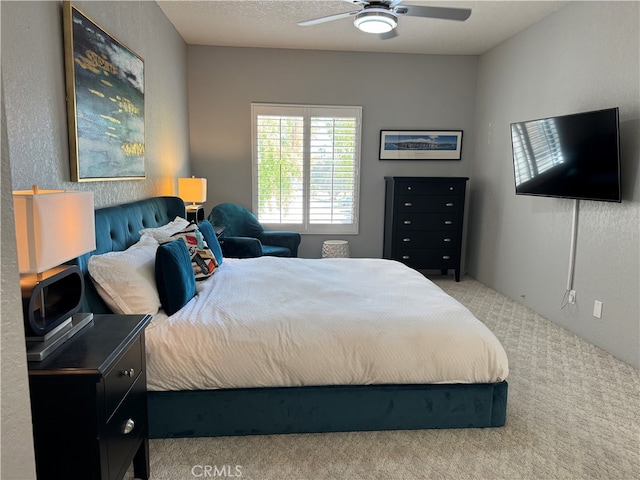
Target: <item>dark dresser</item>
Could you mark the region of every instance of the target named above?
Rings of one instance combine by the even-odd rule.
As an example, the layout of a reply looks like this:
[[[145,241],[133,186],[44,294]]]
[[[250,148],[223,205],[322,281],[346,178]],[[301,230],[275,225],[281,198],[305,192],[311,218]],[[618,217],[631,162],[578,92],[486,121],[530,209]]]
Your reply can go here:
[[[445,273],[450,269],[455,270],[455,280],[460,281],[464,211],[467,177],[385,177],[386,187],[385,220],[383,258],[398,260],[415,269],[438,269]]]
[[[144,331],[152,317],[148,315],[95,315],[93,321],[43,361],[28,363],[32,417],[37,475],[39,479],[122,479],[132,462],[136,478],[149,479],[145,340]]]

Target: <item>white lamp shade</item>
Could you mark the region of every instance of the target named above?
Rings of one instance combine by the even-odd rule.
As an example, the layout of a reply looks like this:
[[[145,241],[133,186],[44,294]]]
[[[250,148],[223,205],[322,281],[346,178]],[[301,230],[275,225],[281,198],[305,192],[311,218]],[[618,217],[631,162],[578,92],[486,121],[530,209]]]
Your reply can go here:
[[[207,195],[207,178],[197,178],[193,177],[191,178],[178,178],[178,194],[185,202],[202,203],[206,201]]]
[[[95,249],[94,197],[92,192],[45,190],[40,190],[36,193],[29,191],[13,191],[19,273],[41,273]]]

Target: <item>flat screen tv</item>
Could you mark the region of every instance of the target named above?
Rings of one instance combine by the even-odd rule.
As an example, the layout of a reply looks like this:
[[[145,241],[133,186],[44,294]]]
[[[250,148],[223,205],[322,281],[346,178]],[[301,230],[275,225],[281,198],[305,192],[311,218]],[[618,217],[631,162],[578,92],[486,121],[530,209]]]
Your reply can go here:
[[[619,139],[619,118],[618,107],[607,109],[520,122],[511,124],[512,146],[516,195],[532,195],[614,202],[621,202]]]

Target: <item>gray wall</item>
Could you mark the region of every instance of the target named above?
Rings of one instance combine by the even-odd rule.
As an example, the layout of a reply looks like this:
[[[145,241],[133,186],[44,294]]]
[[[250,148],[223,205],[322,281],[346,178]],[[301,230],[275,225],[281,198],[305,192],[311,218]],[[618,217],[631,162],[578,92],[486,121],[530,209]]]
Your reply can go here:
[[[155,2],[73,2],[76,6],[109,33],[143,58],[145,65],[145,116],[146,180],[70,183],[64,65],[64,52],[61,2],[10,2],[2,1],[2,68],[4,79],[7,123],[14,189],[29,189],[33,183],[45,189],[65,188],[94,191],[96,206],[103,206],[159,195],[176,193],[176,177],[190,175],[186,67],[186,44],[164,15]]]
[[[0,297],[1,364],[0,380],[1,410],[0,443],[2,463],[0,471],[0,478],[25,479],[35,478],[35,468],[28,386],[27,381],[27,364],[25,354],[25,336],[21,321],[21,297],[17,261],[9,153],[4,106],[4,90],[0,94],[2,101],[1,123],[2,143],[0,181],[1,202],[0,213],[1,228],[0,267],[1,292]]]
[[[382,257],[384,201],[384,176],[393,175],[423,176],[468,176],[473,162],[473,130],[477,57],[408,55],[188,46],[188,75],[192,170],[195,175],[208,178],[208,200],[205,206],[206,214],[217,203],[229,201],[251,208],[251,102],[296,103],[335,105],[358,105],[363,107],[359,235],[343,237],[349,240],[352,257]],[[379,135],[380,129],[460,129],[464,131],[461,161],[378,161]],[[320,257],[322,241],[329,237],[318,235],[304,235],[299,256]]]
[[[175,177],[189,174],[188,111],[186,79],[186,45],[154,2],[73,2],[83,11],[114,36],[144,58],[146,82],[146,150],[147,180],[136,181],[70,183],[64,72],[64,57],[61,2],[13,2],[1,1],[2,123],[2,197],[1,220],[2,292],[1,296],[2,360],[2,468],[0,477],[18,480],[35,478],[22,318],[17,266],[11,190],[30,188],[34,182],[47,189],[65,188],[94,191],[97,206],[119,203],[161,194],[175,194]]]
[[[471,194],[467,265],[472,276],[635,366],[640,366],[639,350],[640,296],[640,223],[640,182],[638,173],[640,98],[639,2],[575,2],[481,56],[479,61],[476,112],[475,160],[472,173],[474,188]],[[623,200],[621,204],[580,201],[574,288],[577,293],[577,304],[559,308],[567,285],[573,200],[514,196],[509,126],[511,122],[602,108],[620,106]],[[592,316],[594,299],[604,302],[602,320]]]

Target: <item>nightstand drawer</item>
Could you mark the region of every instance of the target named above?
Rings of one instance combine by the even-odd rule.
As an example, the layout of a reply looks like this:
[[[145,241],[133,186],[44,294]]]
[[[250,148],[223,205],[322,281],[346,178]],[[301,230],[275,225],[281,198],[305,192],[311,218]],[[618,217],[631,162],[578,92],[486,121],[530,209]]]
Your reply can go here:
[[[147,417],[146,394],[146,379],[145,375],[139,375],[132,388],[107,425],[106,431],[107,437],[109,478],[121,478],[135,455],[143,433],[146,431]]]
[[[139,375],[142,369],[142,355],[141,338],[137,338],[128,349],[117,361],[112,369],[105,375],[105,400],[106,418],[109,419],[133,384],[135,380]]]

